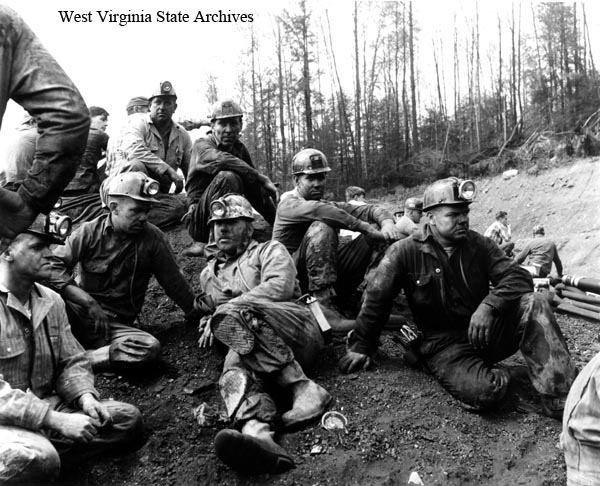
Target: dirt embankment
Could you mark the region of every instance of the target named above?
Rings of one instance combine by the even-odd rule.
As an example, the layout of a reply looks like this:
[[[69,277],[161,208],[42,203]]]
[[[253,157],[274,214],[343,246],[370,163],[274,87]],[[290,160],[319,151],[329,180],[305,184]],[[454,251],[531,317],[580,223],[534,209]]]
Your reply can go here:
[[[566,273],[583,276],[600,278],[600,158],[596,157],[568,162],[561,166],[537,171],[521,172],[509,179],[503,179],[502,175],[476,180],[478,191],[475,202],[471,207],[471,228],[482,233],[494,221],[496,212],[502,209],[508,213],[514,241],[518,250],[530,237],[533,226],[539,223],[545,227],[546,235],[555,241]],[[397,186],[395,196],[388,195],[385,199],[394,208],[401,207],[406,197],[423,194],[424,185],[409,190]]]

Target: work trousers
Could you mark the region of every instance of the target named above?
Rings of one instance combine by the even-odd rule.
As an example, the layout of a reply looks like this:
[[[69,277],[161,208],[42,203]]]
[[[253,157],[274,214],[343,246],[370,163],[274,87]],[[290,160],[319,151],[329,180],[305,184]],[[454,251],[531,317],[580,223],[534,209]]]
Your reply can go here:
[[[251,184],[244,182],[242,178],[234,172],[230,171],[220,171],[215,176],[203,193],[199,201],[197,201],[194,212],[191,216],[188,226],[188,230],[191,237],[196,241],[204,242],[205,243],[209,241],[210,233],[208,222],[210,215],[210,206],[213,201],[228,194],[239,194],[244,196],[250,203],[255,210],[262,215],[269,224],[273,225],[275,219],[276,207],[271,197],[258,182]]]
[[[88,358],[95,369],[99,356],[105,351],[110,360],[110,368],[117,372],[138,371],[157,362],[161,354],[161,344],[153,335],[136,328],[113,320],[109,322],[110,331],[108,341],[101,330],[96,330],[93,324],[84,308],[69,302],[67,306],[67,311],[73,334],[80,343],[87,351]]]
[[[57,479],[62,464],[76,464],[80,462],[105,453],[116,454],[133,450],[142,443],[143,433],[142,417],[138,409],[132,405],[110,400],[101,401],[108,409],[112,417],[112,423],[100,428],[97,436],[89,443],[76,443],[61,436],[57,432],[45,430],[35,431],[13,426],[0,425],[0,484],[17,484],[48,483]],[[53,410],[66,413],[84,413],[68,406],[54,395],[48,399]]]
[[[289,302],[257,302],[250,304],[245,303],[221,305],[213,317],[213,331],[218,339],[229,347],[220,381],[220,391],[230,417],[236,426],[241,426],[249,420],[253,419],[272,424],[276,421],[277,411],[272,397],[264,390],[275,385],[279,372],[295,360],[305,369],[314,364],[316,358],[324,343],[319,326],[306,305]],[[220,316],[235,316],[235,322],[230,332],[246,337],[242,346],[238,346],[218,331]]]
[[[546,298],[537,293],[528,293],[512,303],[508,310],[496,318],[492,329],[490,345],[484,349],[476,349],[469,343],[466,330],[451,332],[426,332],[419,349],[428,369],[448,392],[458,400],[476,409],[490,408],[503,398],[507,390],[508,380],[500,381],[501,376],[508,378],[506,371],[493,365],[520,350],[525,360],[533,386],[542,395],[559,398],[566,396],[577,372],[557,322]]]
[[[298,272],[298,278],[302,292],[313,292],[332,286],[340,299],[349,298],[362,282],[372,257],[373,251],[363,235],[351,240],[345,240],[340,243],[337,230],[322,222],[315,222],[310,225],[303,238],[300,247],[294,252],[293,256]]]

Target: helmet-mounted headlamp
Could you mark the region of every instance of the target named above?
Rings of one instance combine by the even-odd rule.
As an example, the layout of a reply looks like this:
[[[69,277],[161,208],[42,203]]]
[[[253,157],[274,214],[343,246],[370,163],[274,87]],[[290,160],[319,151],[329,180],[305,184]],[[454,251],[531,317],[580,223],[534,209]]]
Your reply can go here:
[[[212,218],[216,218],[218,219],[223,218],[227,210],[226,206],[223,201],[219,200],[217,200],[212,203],[210,207],[211,215]]]
[[[141,191],[142,195],[150,196],[154,196],[158,194],[159,190],[159,183],[156,181],[152,179],[146,179],[143,183],[143,185]]]
[[[254,217],[252,207],[248,201],[242,196],[238,194],[229,194],[213,201],[210,205],[210,212],[211,214],[208,223],[220,220],[230,220],[240,218],[251,220],[254,220]]]
[[[474,199],[476,192],[476,187],[474,181],[470,180],[462,180],[455,177],[448,178],[436,181],[426,188],[423,200],[423,210],[426,211],[434,207],[442,205],[453,205],[470,204]]]
[[[473,201],[476,193],[476,188],[475,183],[471,180],[465,180],[459,183],[458,190],[458,198],[467,201]]]
[[[70,234],[72,227],[72,221],[70,217],[56,211],[52,211],[47,215],[39,214],[32,224],[25,232],[39,236],[45,239],[50,243],[63,245],[66,237]]]

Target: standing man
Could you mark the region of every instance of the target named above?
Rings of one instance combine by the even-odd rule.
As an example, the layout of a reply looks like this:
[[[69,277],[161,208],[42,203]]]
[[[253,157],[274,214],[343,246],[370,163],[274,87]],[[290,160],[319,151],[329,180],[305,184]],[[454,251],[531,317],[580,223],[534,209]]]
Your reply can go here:
[[[341,371],[348,372],[368,367],[377,350],[382,326],[387,321],[394,299],[402,288],[405,292],[416,324],[424,337],[416,349],[426,367],[449,393],[470,409],[481,410],[492,407],[504,397],[508,388],[509,374],[504,368],[494,365],[520,349],[525,359],[534,388],[541,394],[543,414],[561,419],[566,396],[577,372],[560,329],[545,297],[533,292],[533,283],[528,273],[511,260],[490,240],[469,229],[469,206],[475,193],[475,183],[452,178],[435,181],[425,190],[424,210],[428,213],[429,223],[412,236],[393,245],[389,248],[366,292],[366,298],[356,322],[356,328],[348,338],[347,352],[340,362]]]
[[[401,234],[401,238],[406,238],[408,237],[418,230],[418,226],[421,220],[423,211],[423,200],[415,197],[410,197],[405,201],[404,210],[404,214],[396,221],[396,225]]]
[[[73,463],[105,453],[121,454],[140,443],[143,427],[140,413],[135,407],[122,402],[99,400],[92,371],[81,346],[72,335],[62,299],[55,292],[34,282],[49,277],[51,269],[49,244],[63,244],[63,240],[48,232],[44,216],[39,216],[31,227],[17,237],[0,256],[0,409],[0,483],[19,484],[45,483],[56,480],[63,460]]]
[[[348,299],[361,283],[372,257],[374,245],[399,239],[392,214],[383,208],[372,205],[355,205],[345,202],[331,202],[323,200],[327,173],[331,170],[324,154],[317,149],[304,149],[297,153],[292,160],[292,171],[295,188],[284,195],[278,207],[273,232],[273,239],[281,242],[293,256],[295,262],[302,291],[311,293],[324,305],[328,307],[332,305],[336,295],[341,299]],[[347,229],[361,233],[360,237],[338,245],[338,229]],[[378,225],[382,230],[377,230],[372,224]]]
[[[527,257],[527,264],[523,267],[530,272],[534,278],[544,278],[548,276],[552,269],[552,263],[555,264],[558,277],[561,277],[563,273],[563,267],[555,243],[549,238],[545,237],[545,231],[543,225],[536,225],[533,229],[533,240],[529,241],[525,247],[516,257],[515,261],[520,264],[524,262]]]
[[[242,119],[243,115],[240,106],[232,100],[221,100],[213,106],[210,118],[211,128],[206,137],[198,139],[194,142],[190,167],[187,176],[186,189],[188,196],[189,208],[186,219],[190,235],[197,243],[188,248],[184,254],[191,256],[200,256],[204,254],[204,247],[209,240],[210,230],[207,222],[210,214],[210,205],[212,201],[227,194],[235,193],[244,195],[256,211],[260,213],[270,225],[274,223],[278,192],[276,187],[267,176],[263,175],[254,167],[249,152],[243,143],[239,140],[243,124]]]
[[[107,171],[109,178],[122,172],[137,171],[142,172],[159,182],[159,189],[151,216],[151,222],[164,228],[178,223],[188,207],[184,197],[179,195],[184,187],[184,178],[177,170],[187,175],[190,159],[192,142],[189,133],[172,119],[177,107],[177,96],[173,85],[168,81],[162,81],[149,98],[149,111],[148,115],[130,117],[125,127],[121,142],[116,154],[108,159]],[[172,185],[174,185],[174,194],[169,193]],[[104,188],[108,187],[108,178]]]
[[[294,263],[284,246],[273,240],[260,244],[252,238],[253,208],[243,196],[233,194],[212,201],[210,223],[214,230],[214,238],[218,250],[200,276],[207,315],[201,321],[201,347],[211,343],[212,335],[229,349],[219,384],[222,397],[229,415],[238,430],[227,429],[216,434],[215,445],[217,456],[232,468],[244,473],[281,473],[294,466],[292,458],[273,438],[277,415],[275,403],[267,390],[278,388],[288,393],[293,406],[280,417],[285,428],[297,428],[321,416],[331,400],[329,393],[304,374],[303,367],[313,363],[324,344],[319,325],[307,306],[295,302],[300,296]]]
[[[4,249],[11,239],[29,227],[39,212],[49,213],[65,187],[73,176],[85,147],[90,123],[88,110],[78,90],[56,61],[48,52],[18,14],[4,5],[0,5],[0,103],[0,121],[3,116],[9,99],[13,99],[37,120],[38,135],[32,168],[16,192],[0,188],[0,250]]]
[[[485,231],[484,236],[490,238],[505,252],[507,256],[512,256],[512,251],[514,247],[514,242],[511,242],[511,228],[508,222],[508,214],[504,211],[499,211],[496,215],[496,221],[489,226]]]
[[[142,308],[150,278],[154,275],[167,294],[185,313],[187,318],[193,321],[195,317],[193,291],[181,273],[168,242],[162,232],[148,221],[148,214],[159,184],[140,172],[128,172],[114,176],[108,189],[108,207],[110,212],[80,226],[67,239],[65,245],[55,250],[55,260],[51,282],[53,287],[60,291],[68,306],[69,318],[75,336],[87,350],[87,356],[95,371],[137,371],[155,363],[160,357],[161,345],[153,335],[132,326]],[[71,275],[77,264],[78,268],[77,280]]]

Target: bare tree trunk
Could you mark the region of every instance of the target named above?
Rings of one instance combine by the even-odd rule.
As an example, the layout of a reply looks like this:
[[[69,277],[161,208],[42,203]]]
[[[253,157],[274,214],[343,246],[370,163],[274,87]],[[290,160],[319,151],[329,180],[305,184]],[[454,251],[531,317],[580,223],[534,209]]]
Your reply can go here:
[[[277,44],[278,66],[278,88],[279,110],[279,119],[281,143],[281,158],[282,180],[283,189],[285,190],[288,186],[288,167],[286,149],[286,139],[284,113],[285,104],[284,101],[284,87],[283,64],[281,29],[279,21],[277,24]]]
[[[361,92],[360,69],[360,65],[358,45],[358,1],[355,0],[354,5],[354,40],[355,62],[355,125],[356,147],[357,152],[354,154],[355,158],[356,177],[358,180],[362,180],[362,159],[361,155],[362,151],[361,122]]]
[[[251,55],[252,77],[252,96],[253,112],[252,116],[253,122],[252,127],[252,131],[254,150],[258,150],[259,143],[258,138],[257,126],[258,124],[256,116],[258,112],[257,99],[256,90],[257,92],[256,81],[255,52],[256,48],[255,38],[254,34],[254,30],[251,25]]]
[[[413,145],[415,153],[420,153],[420,147],[418,129],[416,91],[416,72],[414,60],[414,31],[412,9],[412,1],[409,4],[409,30],[410,36],[409,43],[410,65],[411,98],[412,132]]]
[[[306,137],[308,145],[312,145],[314,141],[313,130],[312,112],[311,93],[310,83],[311,79],[309,60],[309,46],[308,15],[306,9],[306,4],[305,0],[301,0],[300,4],[302,12],[302,21],[301,25],[302,29],[302,53],[303,67],[302,71],[303,75],[302,85],[304,94],[305,108]]]

